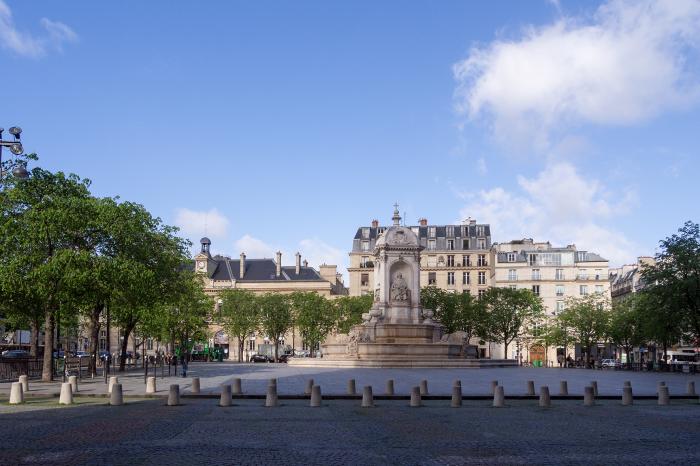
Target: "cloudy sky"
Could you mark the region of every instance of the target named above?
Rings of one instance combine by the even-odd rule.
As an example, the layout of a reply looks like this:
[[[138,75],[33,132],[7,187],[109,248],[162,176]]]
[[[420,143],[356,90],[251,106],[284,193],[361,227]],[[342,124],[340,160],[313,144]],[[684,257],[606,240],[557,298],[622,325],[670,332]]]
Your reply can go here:
[[[700,125],[700,0],[577,2],[558,1],[440,2],[275,2],[95,1],[0,0],[1,126],[22,125],[26,149],[39,153],[41,166],[77,173],[92,180],[95,193],[141,202],[196,243],[203,234],[211,237],[214,252],[270,258],[280,248],[288,265],[297,250],[315,266],[323,262],[345,266],[355,229],[375,218],[388,224],[396,200],[410,225],[424,215],[432,223],[457,223],[468,217],[491,224],[494,242],[528,237],[599,252],[615,265],[655,252],[658,240],[675,232],[687,220],[699,221]]]

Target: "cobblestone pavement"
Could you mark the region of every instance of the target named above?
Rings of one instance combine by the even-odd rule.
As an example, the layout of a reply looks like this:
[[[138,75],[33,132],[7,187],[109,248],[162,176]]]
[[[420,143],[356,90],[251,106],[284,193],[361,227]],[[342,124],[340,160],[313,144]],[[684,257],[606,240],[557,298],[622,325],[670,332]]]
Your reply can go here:
[[[593,380],[597,380],[600,395],[621,395],[624,381],[631,381],[635,395],[656,395],[658,381],[666,381],[671,395],[685,395],[687,382],[695,380],[696,389],[700,394],[700,376],[677,373],[633,372],[624,371],[546,368],[436,369],[388,369],[366,368],[346,369],[293,367],[285,364],[241,364],[224,362],[220,363],[190,363],[188,378],[170,377],[160,378],[160,369],[157,383],[158,393],[166,394],[170,383],[181,384],[181,393],[187,393],[191,384],[191,377],[200,376],[202,393],[218,393],[221,384],[230,383],[234,377],[241,377],[244,392],[250,394],[264,394],[268,378],[277,378],[279,394],[289,395],[302,393],[307,379],[311,378],[320,385],[325,394],[345,394],[348,379],[355,378],[358,392],[365,385],[372,385],[376,394],[383,394],[387,379],[395,379],[395,393],[405,395],[423,379],[428,379],[430,394],[449,395],[454,379],[461,379],[464,395],[485,395],[490,393],[490,381],[498,380],[507,395],[520,395],[526,393],[526,380],[534,380],[536,386],[549,385],[551,394],[558,394],[560,380],[567,380],[569,393],[581,395],[585,386]],[[134,372],[123,375],[118,374],[126,395],[140,395],[145,393],[143,372]],[[80,386],[81,394],[105,394],[107,389],[103,378],[99,377],[94,380],[84,379]],[[60,383],[47,384],[31,381],[29,394],[57,394],[60,390]],[[0,400],[9,397],[10,383],[1,383],[0,388]]]
[[[406,401],[378,401],[376,408],[362,409],[357,401],[325,400],[321,408],[309,408],[304,400],[283,401],[279,408],[263,408],[260,400],[244,400],[229,408],[220,408],[213,399],[184,399],[181,407],[166,407],[162,400],[130,400],[122,407],[109,407],[103,399],[81,398],[78,405],[58,407],[55,399],[33,400],[22,406],[0,405],[0,463],[10,465],[50,464],[55,465],[130,465],[149,464],[188,465],[231,464],[254,465],[332,465],[339,464],[378,465],[409,464],[426,465],[557,464],[699,464],[700,404],[675,400],[671,406],[658,406],[652,402],[638,402],[626,408],[614,401],[602,401],[590,409],[575,401],[558,401],[549,409],[538,408],[536,401],[512,401],[504,408],[492,408],[487,401],[466,402],[460,409],[449,408],[449,402],[429,401],[421,408],[409,408]]]

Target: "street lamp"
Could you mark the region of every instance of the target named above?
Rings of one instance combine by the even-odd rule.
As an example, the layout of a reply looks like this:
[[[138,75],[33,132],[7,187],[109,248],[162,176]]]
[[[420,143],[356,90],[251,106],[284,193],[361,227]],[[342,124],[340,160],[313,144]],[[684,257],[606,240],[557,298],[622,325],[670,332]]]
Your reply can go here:
[[[2,179],[3,173],[1,168],[2,166],[2,147],[8,147],[12,153],[16,156],[22,155],[24,151],[20,136],[22,131],[20,127],[14,126],[9,129],[9,133],[15,138],[9,142],[2,139],[2,135],[5,129],[0,128],[0,182]],[[27,179],[29,175],[23,163],[13,169],[12,173],[16,178],[23,179]]]

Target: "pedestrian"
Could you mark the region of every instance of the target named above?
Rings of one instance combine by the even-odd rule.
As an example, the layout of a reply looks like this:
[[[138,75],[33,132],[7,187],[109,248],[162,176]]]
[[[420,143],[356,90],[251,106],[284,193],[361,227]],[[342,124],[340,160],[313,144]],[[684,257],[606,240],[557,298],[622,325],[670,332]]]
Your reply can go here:
[[[187,362],[186,355],[183,353],[181,358],[182,376],[184,379],[187,375]]]

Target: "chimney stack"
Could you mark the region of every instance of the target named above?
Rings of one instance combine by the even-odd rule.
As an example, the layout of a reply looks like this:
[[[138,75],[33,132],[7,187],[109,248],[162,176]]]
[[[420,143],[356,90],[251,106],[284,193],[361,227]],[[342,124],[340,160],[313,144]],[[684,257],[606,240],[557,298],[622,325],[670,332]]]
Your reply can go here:
[[[308,267],[308,261],[306,260],[303,261],[303,266],[306,267]]]
[[[422,226],[427,226],[428,224],[428,220],[425,218],[423,217],[419,219],[419,225]]]
[[[471,219],[470,217],[469,225],[476,225],[477,221],[476,223],[476,219]]]
[[[377,219],[373,219],[375,220],[372,220],[371,224],[372,228],[377,228],[379,225],[379,221]]]
[[[277,277],[280,277],[281,275],[281,265],[282,255],[281,251],[277,251],[276,256],[276,273]]]
[[[245,253],[242,252],[240,255],[240,264],[239,277],[240,279],[244,278],[246,265],[245,262],[246,257]]]
[[[296,261],[296,275],[300,275],[301,261],[301,255],[298,251],[295,255]]]

